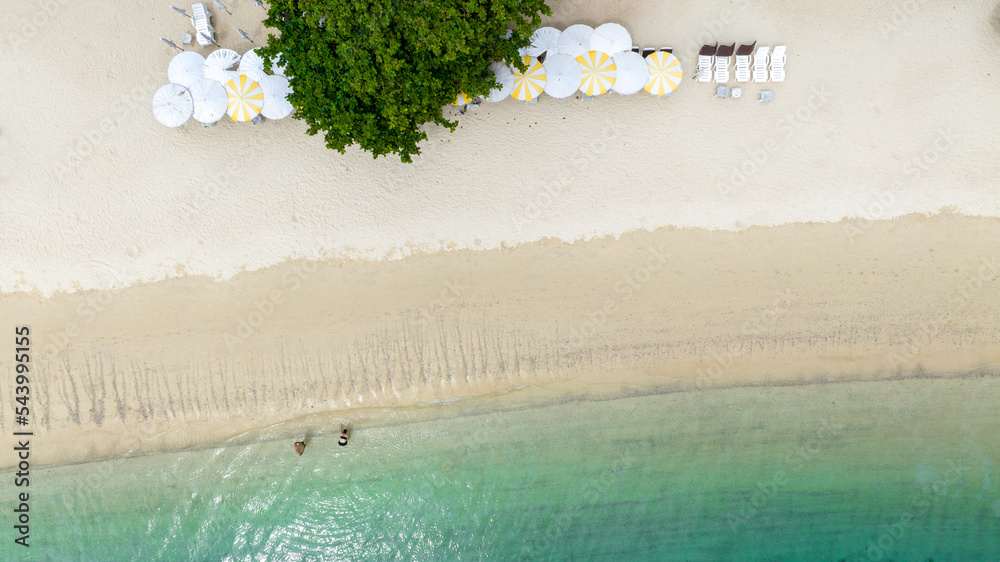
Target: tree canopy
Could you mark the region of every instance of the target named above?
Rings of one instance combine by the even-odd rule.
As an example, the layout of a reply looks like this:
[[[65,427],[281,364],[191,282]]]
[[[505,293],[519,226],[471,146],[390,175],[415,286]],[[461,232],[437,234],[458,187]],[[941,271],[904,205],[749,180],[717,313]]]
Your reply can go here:
[[[266,61],[279,54],[293,92],[289,97],[298,118],[307,122],[309,135],[323,131],[327,147],[342,152],[353,143],[377,157],[395,152],[406,163],[419,152],[418,143],[428,137],[420,127],[427,122],[454,129],[458,123],[445,119],[441,108],[455,100],[460,91],[470,96],[482,95],[498,85],[488,65],[496,60],[523,66],[516,50],[529,44],[531,32],[540,24],[542,14],[552,15],[544,0],[272,0],[265,24],[281,33],[269,35],[268,45],[260,51]],[[502,38],[510,28],[509,39]]]

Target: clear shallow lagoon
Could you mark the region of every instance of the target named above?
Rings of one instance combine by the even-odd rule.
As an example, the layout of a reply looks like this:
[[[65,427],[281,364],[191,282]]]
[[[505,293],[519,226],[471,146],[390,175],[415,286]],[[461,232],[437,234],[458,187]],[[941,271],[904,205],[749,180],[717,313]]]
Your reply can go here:
[[[733,389],[568,402],[512,409],[501,397],[477,402],[478,414],[455,417],[455,405],[435,406],[443,417],[431,421],[357,428],[348,448],[336,446],[336,426],[314,438],[301,458],[292,453],[292,439],[85,464],[33,471],[31,549],[15,548],[10,537],[0,549],[1,559],[68,560],[888,560],[994,560],[1000,558],[1000,378],[976,377]]]

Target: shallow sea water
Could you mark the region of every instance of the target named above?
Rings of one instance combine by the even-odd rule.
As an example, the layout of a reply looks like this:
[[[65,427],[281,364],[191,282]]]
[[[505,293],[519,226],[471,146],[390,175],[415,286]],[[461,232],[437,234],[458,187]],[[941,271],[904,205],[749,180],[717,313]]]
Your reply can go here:
[[[31,547],[23,550],[8,538],[0,549],[3,560],[1000,560],[999,378],[983,376],[956,379],[924,379],[701,391],[511,407],[501,398],[482,400],[456,417],[453,405],[438,405],[438,419],[354,429],[349,447],[337,447],[336,427],[312,437],[304,456],[295,456],[290,439],[33,470]]]

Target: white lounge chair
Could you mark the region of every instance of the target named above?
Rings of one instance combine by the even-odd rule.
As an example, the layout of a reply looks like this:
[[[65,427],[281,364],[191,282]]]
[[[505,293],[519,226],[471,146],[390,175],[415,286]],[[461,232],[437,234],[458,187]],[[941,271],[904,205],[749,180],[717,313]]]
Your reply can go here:
[[[785,78],[785,72],[784,65],[786,61],[785,46],[777,46],[772,53],[770,63],[770,80],[773,82],[783,82]]]
[[[760,83],[767,82],[768,78],[768,67],[770,59],[769,52],[769,47],[759,47],[753,59],[753,82]]]
[[[736,53],[735,60],[735,78],[737,82],[750,82],[751,78],[751,72],[750,68],[752,55],[755,44],[741,45]]]
[[[730,77],[730,65],[732,56],[735,49],[735,44],[732,45],[719,47],[715,57],[715,83],[725,83],[729,81]]]
[[[199,3],[192,4],[193,15],[191,19],[192,24],[197,31],[196,38],[200,46],[208,46],[214,44],[214,28],[210,25],[211,12],[208,11],[204,4]]]
[[[695,76],[699,82],[712,82],[712,68],[718,45],[708,45],[703,46],[699,53],[698,60],[698,68]]]
[[[770,102],[772,99],[772,92],[770,91],[761,91],[760,93],[760,97],[759,102]]]

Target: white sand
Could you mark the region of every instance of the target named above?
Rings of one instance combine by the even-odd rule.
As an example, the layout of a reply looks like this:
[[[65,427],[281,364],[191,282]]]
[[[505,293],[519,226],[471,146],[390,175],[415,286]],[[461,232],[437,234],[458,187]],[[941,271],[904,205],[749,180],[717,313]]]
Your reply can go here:
[[[838,3],[662,1],[555,2],[554,26],[617,21],[629,28],[640,46],[673,46],[689,72],[701,42],[750,42],[788,45],[787,82],[766,86],[776,94],[771,105],[754,102],[760,85],[746,85],[743,100],[713,100],[714,86],[687,80],[671,99],[611,96],[588,102],[545,99],[531,108],[510,100],[462,117],[456,134],[434,129],[421,157],[410,166],[350,149],[345,156],[326,150],[320,138],[303,136],[303,124],[290,120],[253,126],[225,122],[207,130],[192,122],[177,130],[159,126],[149,111],[151,95],[164,82],[171,53],[157,37],[177,38],[189,26],[164,3],[150,2],[141,7],[50,0],[7,5],[0,26],[5,103],[0,104],[0,291],[37,291],[114,286],[190,273],[221,277],[299,257],[342,256],[377,258],[450,248],[492,248],[550,237],[571,240],[670,225],[725,229],[860,217],[883,219],[914,212],[934,213],[946,206],[969,215],[1000,216],[1000,198],[996,189],[1000,94],[995,77],[1000,37],[990,24],[993,2],[976,0],[955,4],[913,0],[890,5],[853,0]],[[221,44],[244,51],[252,45],[236,38],[236,24],[263,41],[262,11],[243,1],[213,18]]]

